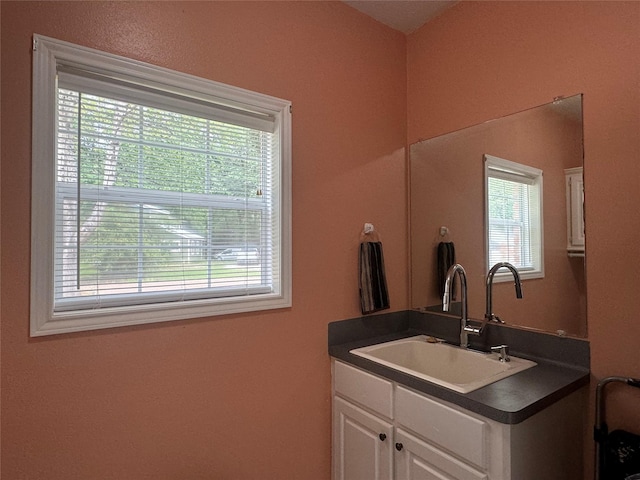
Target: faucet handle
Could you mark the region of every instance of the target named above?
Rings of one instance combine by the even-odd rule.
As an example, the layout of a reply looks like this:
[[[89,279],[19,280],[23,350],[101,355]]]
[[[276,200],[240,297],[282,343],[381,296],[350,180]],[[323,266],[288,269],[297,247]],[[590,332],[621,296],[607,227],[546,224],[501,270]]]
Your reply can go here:
[[[510,360],[508,353],[509,353],[509,349],[508,345],[502,344],[503,345],[493,346],[491,347],[491,351],[499,353],[499,361],[502,362],[509,362]]]
[[[495,323],[505,324],[506,322],[496,315],[494,313],[493,317],[493,321],[497,322]]]
[[[489,314],[485,314],[485,321],[498,323],[503,324],[507,323],[506,322],[493,313]]]

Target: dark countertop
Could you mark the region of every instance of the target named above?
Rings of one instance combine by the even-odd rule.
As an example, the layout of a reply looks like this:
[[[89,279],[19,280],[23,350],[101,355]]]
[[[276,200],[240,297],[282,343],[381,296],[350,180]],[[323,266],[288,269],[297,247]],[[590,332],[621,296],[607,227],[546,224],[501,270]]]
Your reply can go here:
[[[521,422],[589,383],[589,344],[584,340],[496,326],[486,332],[482,340],[471,346],[487,352],[488,345],[506,344],[510,346],[510,354],[535,361],[536,366],[466,394],[462,394],[349,353],[352,349],[421,334],[433,335],[455,343],[450,335],[460,327],[457,319],[441,315],[408,311],[336,322],[329,325],[329,353],[331,357],[381,376],[415,390],[452,403],[471,411],[504,424],[516,424]]]

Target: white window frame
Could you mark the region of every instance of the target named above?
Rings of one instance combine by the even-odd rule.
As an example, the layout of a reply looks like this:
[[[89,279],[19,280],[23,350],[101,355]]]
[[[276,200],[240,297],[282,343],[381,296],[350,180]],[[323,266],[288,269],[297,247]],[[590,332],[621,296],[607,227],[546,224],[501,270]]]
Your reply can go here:
[[[114,327],[291,307],[291,280],[291,102],[134,60],[38,35],[33,35],[32,158],[31,264],[30,335],[39,336]],[[203,104],[216,106],[232,115],[239,110],[252,112],[258,122],[267,117],[274,122],[280,145],[279,185],[275,201],[280,213],[275,249],[279,249],[279,272],[273,272],[274,282],[273,291],[254,295],[187,300],[173,304],[159,303],[90,309],[75,311],[54,311],[54,246],[57,95],[57,73],[60,68],[80,69],[118,78],[135,79],[142,84],[176,95],[185,95]]]
[[[537,168],[525,165],[494,156],[485,154],[483,158],[484,162],[485,216],[485,261],[487,272],[492,267],[490,263],[489,220],[489,178],[499,178],[514,182],[526,184],[533,187],[529,202],[535,205],[529,218],[530,228],[527,233],[530,238],[531,254],[533,264],[531,268],[516,267],[522,280],[540,278],[544,278],[543,187],[543,171]],[[495,275],[494,282],[513,281],[513,275],[506,269],[501,269]]]

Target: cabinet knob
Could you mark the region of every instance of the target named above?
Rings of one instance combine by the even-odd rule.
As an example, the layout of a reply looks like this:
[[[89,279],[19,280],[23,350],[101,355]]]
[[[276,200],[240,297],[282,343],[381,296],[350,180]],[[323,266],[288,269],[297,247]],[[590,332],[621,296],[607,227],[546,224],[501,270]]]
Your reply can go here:
[[[381,433],[380,432],[379,437],[381,441],[385,441],[387,437],[385,433]]]
[[[401,451],[403,448],[403,444],[401,443],[396,443],[395,446],[396,450]]]

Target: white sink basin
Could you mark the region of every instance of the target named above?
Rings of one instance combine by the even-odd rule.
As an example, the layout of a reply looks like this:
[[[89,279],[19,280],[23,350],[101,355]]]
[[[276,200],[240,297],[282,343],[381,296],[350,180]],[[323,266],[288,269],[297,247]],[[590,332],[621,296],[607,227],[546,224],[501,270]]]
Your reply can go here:
[[[431,343],[427,341],[428,337],[423,335],[403,339],[351,350],[351,353],[461,393],[468,393],[514,374],[535,366],[535,362],[511,356],[509,362],[499,362],[497,353],[485,353],[469,350],[443,343]]]

